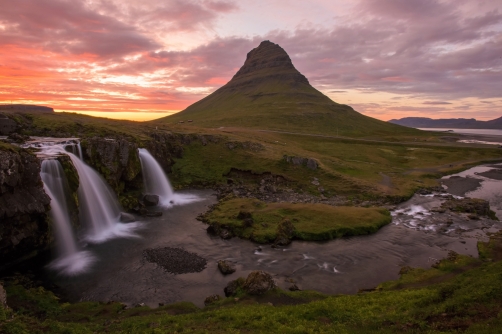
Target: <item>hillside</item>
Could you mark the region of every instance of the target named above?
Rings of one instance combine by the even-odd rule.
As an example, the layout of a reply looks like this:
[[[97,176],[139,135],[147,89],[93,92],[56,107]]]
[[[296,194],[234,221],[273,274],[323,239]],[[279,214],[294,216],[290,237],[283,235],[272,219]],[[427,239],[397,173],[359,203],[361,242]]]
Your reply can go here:
[[[387,123],[358,113],[349,106],[336,103],[310,85],[309,80],[295,68],[286,52],[279,45],[264,40],[259,46],[248,53],[245,63],[228,83],[203,99],[193,104],[179,113],[154,121],[155,122],[175,123],[182,121],[192,120],[197,126],[217,128],[222,127],[238,127],[308,133],[355,136],[359,137],[381,135],[397,134],[420,135],[420,132]]]
[[[481,121],[474,119],[466,119],[462,118],[454,119],[435,119],[420,117],[407,117],[405,118],[388,120],[390,124],[391,123],[409,127],[418,128],[440,128],[473,129],[502,129],[502,117],[493,120],[485,121]]]

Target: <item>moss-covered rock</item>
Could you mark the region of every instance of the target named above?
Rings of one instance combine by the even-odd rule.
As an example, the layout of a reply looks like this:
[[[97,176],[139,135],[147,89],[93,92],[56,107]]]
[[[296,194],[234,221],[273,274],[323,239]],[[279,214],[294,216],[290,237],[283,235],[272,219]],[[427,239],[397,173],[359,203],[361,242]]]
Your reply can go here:
[[[125,139],[111,139],[96,137],[86,139],[81,142],[85,161],[99,172],[118,195],[131,188],[141,186],[141,182],[132,182],[137,178],[141,171],[141,165],[138,153],[138,144]]]

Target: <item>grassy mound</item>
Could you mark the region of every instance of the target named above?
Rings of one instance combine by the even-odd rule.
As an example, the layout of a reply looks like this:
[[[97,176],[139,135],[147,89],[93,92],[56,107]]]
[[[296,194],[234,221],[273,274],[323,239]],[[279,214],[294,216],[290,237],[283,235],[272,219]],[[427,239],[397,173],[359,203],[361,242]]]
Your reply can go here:
[[[345,207],[337,207],[321,204],[266,203],[255,199],[241,198],[234,198],[220,203],[212,210],[203,216],[203,220],[217,230],[224,228],[229,230],[233,235],[261,243],[274,242],[283,232],[285,219],[292,223],[293,229],[288,237],[303,240],[328,240],[345,236],[363,235],[373,233],[383,226],[391,222],[391,216],[387,210],[379,208]]]

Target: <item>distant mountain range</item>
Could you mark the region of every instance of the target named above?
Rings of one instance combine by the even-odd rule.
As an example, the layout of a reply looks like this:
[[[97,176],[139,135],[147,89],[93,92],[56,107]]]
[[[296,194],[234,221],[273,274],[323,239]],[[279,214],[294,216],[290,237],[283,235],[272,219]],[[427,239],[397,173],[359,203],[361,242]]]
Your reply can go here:
[[[420,117],[405,117],[407,118],[395,119],[389,120],[388,122],[404,126],[415,128],[439,128],[472,129],[502,129],[502,117],[495,119],[487,121],[479,121],[475,119],[466,119],[462,118],[452,119],[435,119]]]

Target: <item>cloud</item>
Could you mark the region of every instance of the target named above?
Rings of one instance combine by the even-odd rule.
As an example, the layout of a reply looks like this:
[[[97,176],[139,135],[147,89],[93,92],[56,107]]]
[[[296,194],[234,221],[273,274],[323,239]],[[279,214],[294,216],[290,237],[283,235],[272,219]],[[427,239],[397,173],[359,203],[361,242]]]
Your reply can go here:
[[[421,104],[430,105],[450,105],[453,103],[442,101],[426,101]]]

